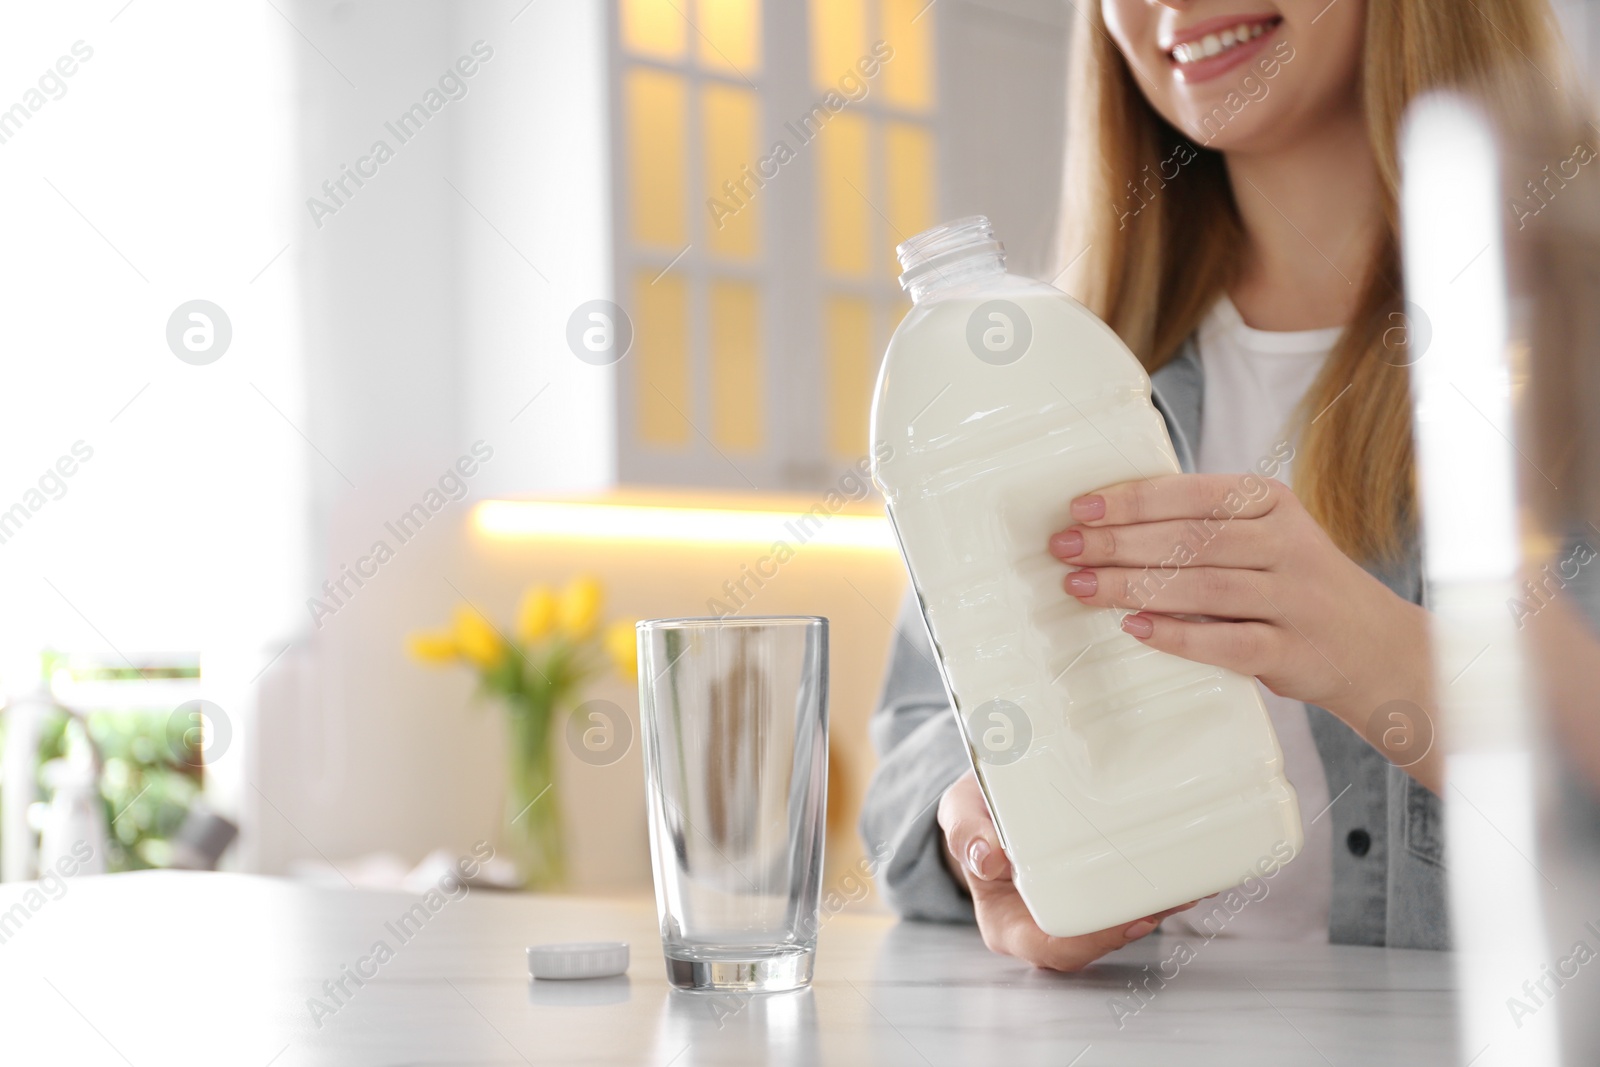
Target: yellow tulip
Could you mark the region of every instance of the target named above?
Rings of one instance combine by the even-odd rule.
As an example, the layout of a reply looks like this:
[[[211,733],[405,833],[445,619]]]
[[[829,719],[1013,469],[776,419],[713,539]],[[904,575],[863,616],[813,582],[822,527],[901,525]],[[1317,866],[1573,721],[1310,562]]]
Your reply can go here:
[[[432,665],[440,665],[452,662],[457,658],[459,652],[454,635],[448,632],[429,631],[410,633],[406,639],[406,649],[413,658],[422,663]]]
[[[598,581],[590,576],[582,576],[572,581],[561,595],[558,614],[561,630],[574,640],[586,640],[594,634],[599,622],[604,590]]]
[[[492,667],[499,662],[504,652],[503,643],[499,635],[483,616],[470,606],[461,604],[455,612],[454,640],[463,655],[482,669]]]
[[[540,586],[528,588],[522,599],[517,614],[517,638],[524,643],[534,643],[549,635],[556,623],[558,604],[556,597],[548,587]]]
[[[604,634],[603,643],[619,674],[628,679],[637,680],[637,642],[635,626],[632,622],[620,621],[609,625]]]

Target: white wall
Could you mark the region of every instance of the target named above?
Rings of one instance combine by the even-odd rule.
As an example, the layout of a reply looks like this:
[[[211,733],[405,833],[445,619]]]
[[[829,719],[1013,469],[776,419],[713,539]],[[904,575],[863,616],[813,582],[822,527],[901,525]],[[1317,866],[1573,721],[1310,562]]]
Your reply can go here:
[[[38,96],[25,121],[0,147],[0,194],[8,205],[0,270],[4,309],[0,377],[0,511],[26,500],[43,475],[80,440],[93,454],[0,547],[0,646],[9,662],[32,660],[43,647],[97,655],[113,665],[163,651],[201,651],[204,696],[223,707],[237,731],[249,728],[252,677],[293,624],[291,588],[303,584],[306,566],[303,443],[290,423],[305,423],[296,254],[282,251],[291,225],[285,159],[292,153],[290,31],[269,7],[174,0],[159,4],[8,5],[0,17],[0,110],[20,103],[65,56],[73,73]],[[167,346],[166,323],[177,306],[198,297],[219,305],[232,323],[232,343],[217,361],[201,367],[180,361]],[[216,766],[220,804],[231,808],[245,785],[238,757]]]
[[[497,493],[605,486],[612,479],[611,372],[582,364],[564,347],[566,317],[579,302],[608,294],[601,3],[560,4],[438,3],[302,3],[286,9],[306,38],[295,50],[303,130],[296,240],[305,262],[310,405],[307,434],[325,457],[309,456],[316,493],[312,579],[296,591],[302,603],[383,539],[396,555],[317,623],[301,603],[302,642],[263,678],[265,711],[256,737],[257,833],[248,866],[279,872],[295,857],[336,859],[383,848],[414,859],[435,846],[461,847],[499,828],[501,796],[498,720],[464,709],[465,677],[424,672],[400,655],[405,631],[445,621],[458,602],[500,596],[489,580],[469,578],[464,532],[471,499]],[[448,505],[405,545],[384,526],[414,504],[479,440],[494,452],[468,482],[469,496]],[[380,137],[395,154],[318,228],[302,203]],[[448,102],[404,145],[386,127],[482,41],[464,96]]]
[[[941,202],[946,219],[977,213],[987,215],[1007,249],[1009,270],[1047,278],[1056,254],[1054,246],[1061,171],[1066,70],[1067,8],[1052,0],[945,0],[937,9],[941,20],[938,63],[944,123],[940,151]]]
[[[596,367],[578,360],[566,345],[567,320],[577,306],[594,299],[618,299],[612,283],[606,86],[604,4],[597,0],[533,5],[509,23],[520,5],[476,0],[459,6],[457,22],[472,39],[483,38],[497,48],[493,78],[465,116],[449,176],[471,203],[456,199],[459,358],[463,381],[463,415],[475,433],[493,441],[498,456],[477,487],[490,495],[606,488],[615,481],[615,367]]]

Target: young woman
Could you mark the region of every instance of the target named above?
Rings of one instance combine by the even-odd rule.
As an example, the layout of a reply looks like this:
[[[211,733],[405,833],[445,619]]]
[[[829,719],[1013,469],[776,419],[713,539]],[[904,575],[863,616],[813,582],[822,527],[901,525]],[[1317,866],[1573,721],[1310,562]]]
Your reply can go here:
[[[1202,933],[1417,947],[1448,945],[1440,816],[1441,762],[1431,742],[1432,674],[1416,544],[1405,307],[1399,286],[1397,135],[1407,102],[1426,89],[1455,86],[1487,93],[1509,110],[1527,106],[1498,75],[1531,64],[1546,83],[1560,78],[1558,38],[1546,0],[1477,0],[1462,6],[1425,0],[1100,0],[1074,28],[1063,240],[1064,287],[1109,323],[1145,364],[1186,474],[1110,487],[1070,502],[1076,524],[1053,535],[1049,550],[1068,567],[1063,588],[1087,605],[1125,609],[1124,630],[1154,648],[1258,677],[1298,795],[1307,839],[1303,853],[1236,906],[1207,903],[1172,919]],[[906,916],[976,922],[990,948],[1047,967],[1072,971],[1152,931],[1171,911],[1083,937],[1050,938],[1035,925],[1017,893],[911,601],[906,602],[873,736],[882,757],[861,820],[869,847],[892,850],[879,884]],[[1187,521],[1207,517],[1247,472],[1270,470],[1277,479],[1150,598],[1133,580],[1168,563]]]

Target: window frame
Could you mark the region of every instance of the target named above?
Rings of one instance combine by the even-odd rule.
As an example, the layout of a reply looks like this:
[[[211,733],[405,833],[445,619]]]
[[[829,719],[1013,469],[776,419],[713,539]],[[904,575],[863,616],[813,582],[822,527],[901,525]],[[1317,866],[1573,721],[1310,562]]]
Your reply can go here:
[[[833,453],[828,418],[831,390],[824,332],[825,300],[834,295],[864,297],[871,307],[872,374],[907,303],[889,267],[894,245],[909,236],[893,234],[883,208],[887,201],[885,131],[889,122],[908,122],[928,130],[935,161],[940,153],[939,21],[932,26],[928,44],[935,96],[926,112],[887,103],[878,87],[845,109],[869,122],[867,189],[874,268],[867,277],[843,278],[823,270],[818,144],[810,141],[757,194],[757,256],[751,261],[732,260],[709,251],[706,237],[711,218],[704,202],[707,181],[700,95],[704,84],[717,83],[755,91],[759,110],[757,142],[764,156],[780,138],[795,147],[783,124],[809,112],[827,93],[813,82],[811,5],[760,0],[759,71],[737,72],[699,65],[697,32],[690,23],[682,56],[672,59],[630,52],[622,40],[623,0],[607,4],[613,287],[615,300],[632,316],[635,279],[643,272],[681,272],[686,280],[688,334],[689,438],[683,447],[663,447],[642,441],[638,413],[644,382],[632,352],[618,364],[616,406],[618,479],[622,484],[769,491],[823,488],[864,456]],[[681,76],[686,87],[685,154],[688,224],[686,250],[660,250],[634,241],[625,88],[628,72],[637,67]],[[709,301],[711,283],[723,279],[753,283],[759,291],[762,448],[756,453],[736,453],[715,444],[711,406]],[[882,37],[883,0],[867,0],[869,45]],[[944,191],[935,172],[930,199],[939,215]]]

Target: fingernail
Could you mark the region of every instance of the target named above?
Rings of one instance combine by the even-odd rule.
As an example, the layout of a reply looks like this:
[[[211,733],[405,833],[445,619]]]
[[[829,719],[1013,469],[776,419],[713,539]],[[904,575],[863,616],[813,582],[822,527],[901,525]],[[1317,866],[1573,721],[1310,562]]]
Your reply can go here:
[[[1145,936],[1154,930],[1158,924],[1148,920],[1142,920],[1128,927],[1125,931],[1125,939],[1131,941]]]
[[[1076,499],[1072,502],[1070,510],[1074,518],[1080,520],[1095,520],[1105,517],[1105,502],[1103,497],[1099,495],[1091,495]]]
[[[990,854],[990,849],[986,841],[980,838],[976,840],[969,846],[968,855],[968,862],[970,870],[978,877],[987,880],[988,876],[984,869],[984,862]]]
[[[1069,575],[1067,579],[1067,589],[1072,595],[1081,597],[1094,595],[1097,591],[1098,581],[1095,572],[1091,570],[1080,570]]]
[[[1063,558],[1076,556],[1082,552],[1084,545],[1084,539],[1082,533],[1076,530],[1068,530],[1055,534],[1052,538],[1050,544],[1051,551],[1058,557]]]
[[[1153,631],[1153,624],[1151,620],[1140,615],[1132,614],[1124,617],[1121,624],[1124,631],[1140,639],[1146,639],[1150,637]]]

